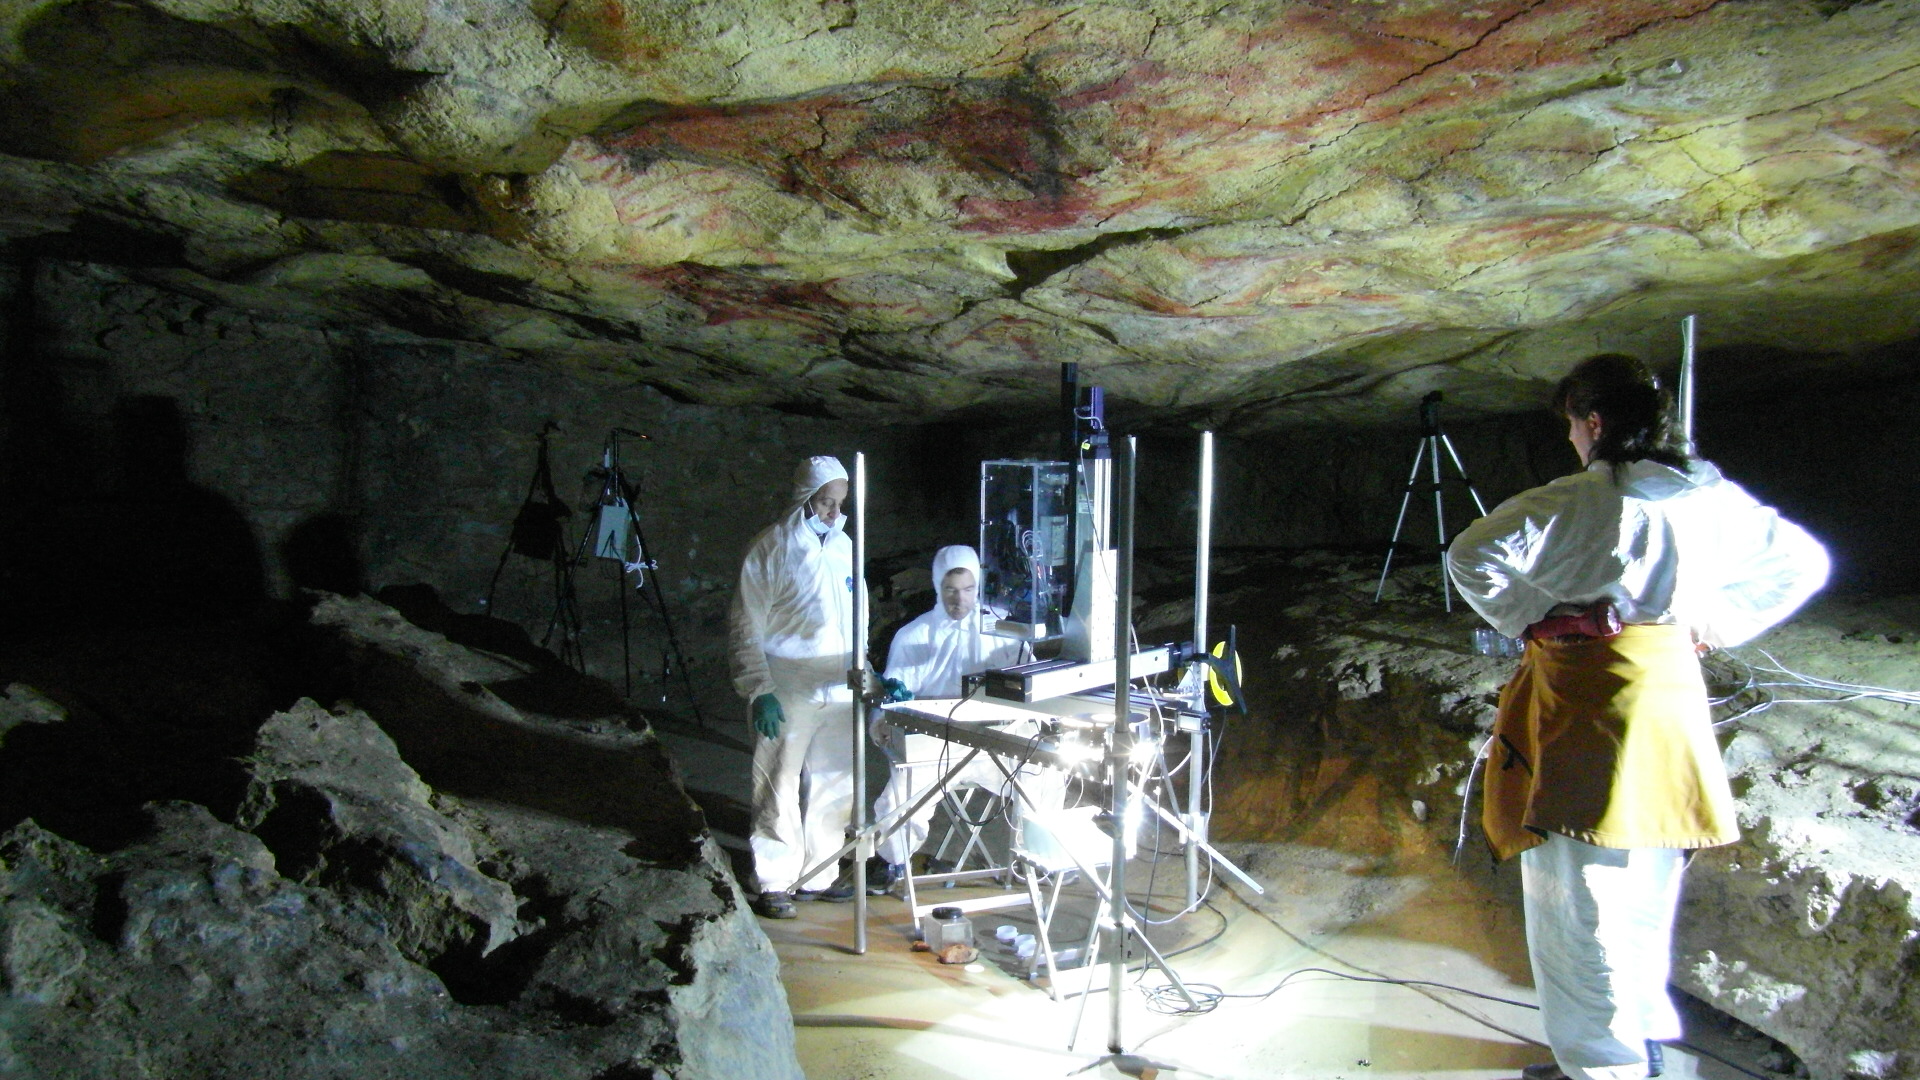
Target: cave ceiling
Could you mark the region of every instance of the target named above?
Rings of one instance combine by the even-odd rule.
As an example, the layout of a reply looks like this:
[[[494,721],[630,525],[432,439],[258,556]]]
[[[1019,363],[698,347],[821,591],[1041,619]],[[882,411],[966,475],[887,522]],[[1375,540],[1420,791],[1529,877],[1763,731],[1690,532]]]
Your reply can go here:
[[[1469,411],[1527,409],[1576,358],[1606,347],[1677,358],[1682,315],[1698,314],[1700,345],[1764,366],[1767,356],[1871,357],[1920,332],[1920,0],[1491,0],[1485,3],[1136,0],[1049,5],[1007,0],[11,0],[0,11],[0,230],[16,253],[115,264],[143,282],[271,317],[361,334],[480,343],[607,383],[647,384],[679,399],[886,422],[985,416],[1052,399],[1063,360],[1121,400],[1174,421],[1244,430],[1397,416],[1435,388]]]

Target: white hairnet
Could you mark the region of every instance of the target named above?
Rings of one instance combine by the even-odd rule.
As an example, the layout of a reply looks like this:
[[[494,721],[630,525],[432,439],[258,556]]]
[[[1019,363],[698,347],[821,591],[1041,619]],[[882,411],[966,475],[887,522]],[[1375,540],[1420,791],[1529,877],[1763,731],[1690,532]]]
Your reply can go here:
[[[834,480],[849,480],[849,474],[837,458],[830,456],[813,456],[800,463],[793,476],[792,504],[806,503],[818,490]]]
[[[932,577],[934,589],[937,594],[941,589],[945,576],[954,569],[967,569],[974,575],[976,585],[980,582],[982,572],[979,559],[973,547],[962,545],[953,545],[939,549],[934,558],[932,566]]]

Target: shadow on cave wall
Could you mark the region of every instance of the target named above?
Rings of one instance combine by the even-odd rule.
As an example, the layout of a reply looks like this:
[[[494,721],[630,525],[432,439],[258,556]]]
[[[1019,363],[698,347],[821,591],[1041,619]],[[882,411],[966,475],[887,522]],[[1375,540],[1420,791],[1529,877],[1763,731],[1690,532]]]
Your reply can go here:
[[[278,545],[278,551],[290,582],[296,590],[319,590],[347,596],[359,595],[366,591],[366,575],[360,547],[358,521],[350,514],[327,511],[307,519],[294,527]]]
[[[0,831],[30,815],[57,832],[100,850],[122,847],[148,828],[143,803],[180,797],[221,809],[238,801],[245,778],[234,760],[245,753],[261,720],[291,699],[286,651],[296,612],[267,598],[262,557],[247,522],[230,501],[188,479],[189,441],[178,405],[168,397],[136,396],[117,401],[100,432],[67,415],[52,378],[9,384],[9,451],[22,450],[5,490],[8,582],[0,688],[18,681],[42,688],[70,714],[66,723],[10,730],[0,757]],[[30,463],[64,463],[42,473]]]
[[[255,615],[267,600],[263,560],[250,526],[229,498],[193,482],[188,475],[190,447],[186,423],[174,399],[147,394],[117,401],[101,433],[63,416],[55,378],[9,380],[9,457],[18,463],[7,482],[8,629],[16,634],[153,625],[202,625]],[[92,451],[99,444],[109,449],[103,457]]]
[[[1882,348],[1856,362],[1866,370],[1853,381],[1842,381],[1807,370],[1792,386],[1755,386],[1746,372],[1788,362],[1763,350],[1722,350],[1708,355],[1700,370],[1700,409],[1696,434],[1702,451],[1763,501],[1775,505],[1826,543],[1835,563],[1830,590],[1891,594],[1920,590],[1920,561],[1911,556],[1912,537],[1920,528],[1920,505],[1912,497],[1916,445],[1920,446],[1920,363],[1920,338]],[[1885,378],[1888,369],[1901,377]]]
[[[102,850],[123,846],[148,829],[141,806],[151,800],[185,798],[219,809],[237,802],[244,777],[234,760],[246,751],[260,722],[295,697],[290,648],[304,620],[295,608],[268,598],[263,551],[234,502],[190,478],[193,447],[180,402],[157,394],[116,394],[87,363],[42,351],[28,264],[10,281],[4,314],[7,358],[0,381],[0,690],[17,682],[38,688],[67,711],[67,722],[15,726],[0,747],[0,831],[30,815],[55,832]]]

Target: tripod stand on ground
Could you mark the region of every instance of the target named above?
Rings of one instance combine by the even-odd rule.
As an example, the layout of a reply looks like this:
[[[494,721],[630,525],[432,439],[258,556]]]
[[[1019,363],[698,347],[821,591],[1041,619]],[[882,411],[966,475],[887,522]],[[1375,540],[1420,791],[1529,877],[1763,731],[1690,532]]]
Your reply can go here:
[[[640,432],[618,427],[610,429],[604,445],[601,465],[588,474],[602,481],[592,518],[581,537],[573,562],[582,565],[590,556],[614,562],[621,617],[624,693],[632,697],[631,634],[625,577],[629,572],[635,575],[634,590],[643,594],[660,619],[670,647],[663,657],[662,684],[663,700],[670,668],[676,666],[697,722],[703,727],[705,723],[667,607],[656,580],[653,589],[648,588],[648,571],[658,572],[658,561],[650,557],[635,505],[638,489],[627,480],[620,466],[620,439],[623,434],[643,440],[651,438]],[[579,624],[574,598],[569,594],[564,605],[556,605],[554,620],[558,621],[571,609],[575,627]]]
[[[571,511],[557,495],[550,471],[548,436],[559,427],[549,419],[539,432],[536,468],[527,495],[512,524],[508,545],[503,551],[490,583],[485,603],[488,615],[495,615],[496,588],[512,554],[518,554],[552,564],[554,607],[541,647],[549,648],[555,628],[561,631],[560,661],[577,670],[584,669],[584,659],[580,653],[580,622],[573,581],[574,559],[569,558],[564,537],[563,519],[571,516]]]
[[[485,602],[489,615],[497,615],[495,593],[510,556],[516,553],[553,565],[553,604],[540,646],[554,650],[563,664],[584,673],[586,665],[582,643],[584,624],[579,608],[575,572],[590,556],[614,560],[622,630],[624,690],[632,697],[630,625],[624,575],[636,574],[635,590],[643,593],[661,621],[669,644],[662,657],[662,698],[675,665],[697,723],[705,723],[664,597],[657,588],[647,589],[647,572],[659,569],[649,556],[634,503],[638,492],[619,467],[619,444],[622,434],[645,440],[648,436],[626,428],[610,429],[599,466],[587,474],[601,485],[585,531],[570,554],[564,535],[564,520],[573,513],[558,497],[551,475],[548,438],[559,426],[549,420],[537,435],[539,447],[536,467],[527,497],[513,521],[509,541],[490,582]],[[560,639],[557,647],[552,644],[557,631]]]
[[[1442,429],[1439,419],[1440,391],[1432,391],[1423,398],[1420,406],[1421,432],[1413,465],[1408,477],[1374,599],[1377,604],[1381,599],[1411,500],[1418,482],[1423,458],[1430,460],[1430,485],[1433,497],[1438,550],[1441,563],[1441,584],[1445,609],[1451,612],[1451,592],[1445,564],[1448,535],[1445,523],[1440,451],[1443,446],[1453,465],[1458,482],[1464,484],[1481,516],[1488,512],[1479,494],[1468,477],[1451,441]]]

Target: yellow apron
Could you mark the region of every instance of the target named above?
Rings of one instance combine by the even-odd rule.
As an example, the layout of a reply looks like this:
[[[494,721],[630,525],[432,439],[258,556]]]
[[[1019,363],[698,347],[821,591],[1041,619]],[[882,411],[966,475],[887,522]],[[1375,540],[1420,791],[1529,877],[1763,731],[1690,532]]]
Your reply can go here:
[[[1738,840],[1735,806],[1711,724],[1705,687],[1688,629],[1671,625],[1629,625],[1612,639],[1530,640],[1518,669],[1501,694],[1484,784],[1483,825],[1496,858],[1505,859],[1543,842],[1549,832],[1601,847],[1702,848]]]

